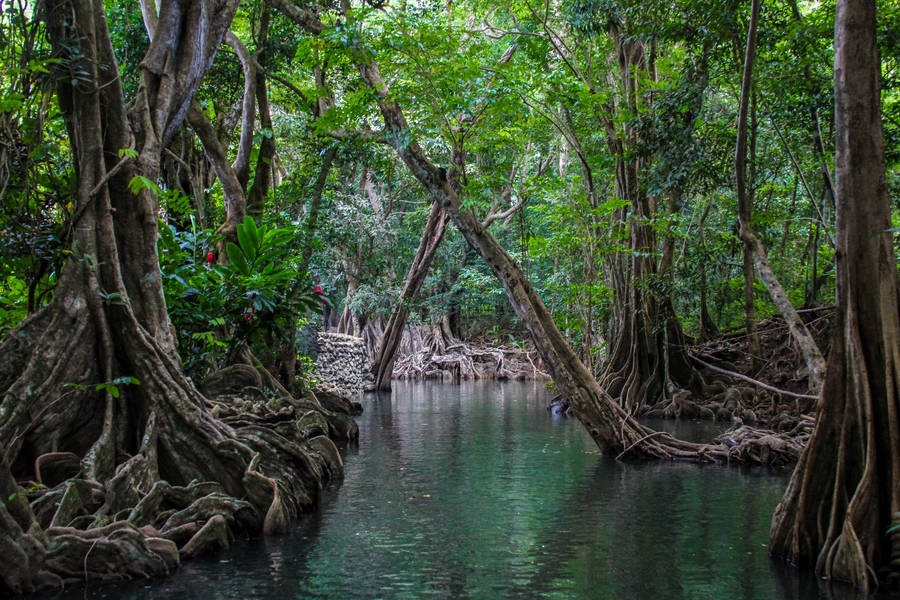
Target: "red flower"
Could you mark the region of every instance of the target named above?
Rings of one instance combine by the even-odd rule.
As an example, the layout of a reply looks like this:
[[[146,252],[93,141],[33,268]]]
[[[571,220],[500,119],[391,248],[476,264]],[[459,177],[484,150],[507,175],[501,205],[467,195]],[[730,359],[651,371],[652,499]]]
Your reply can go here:
[[[211,250],[207,255],[205,260],[208,265],[212,264],[214,260],[214,254]]]
[[[324,296],[325,294],[320,285],[317,285],[315,289],[312,293]]]

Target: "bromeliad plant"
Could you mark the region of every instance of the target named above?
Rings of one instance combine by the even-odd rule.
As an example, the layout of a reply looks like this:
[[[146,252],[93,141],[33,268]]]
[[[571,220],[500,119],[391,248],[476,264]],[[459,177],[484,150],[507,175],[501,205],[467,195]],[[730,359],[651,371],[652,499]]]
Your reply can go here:
[[[188,373],[200,376],[228,364],[246,342],[260,358],[276,354],[278,346],[288,340],[299,316],[321,312],[323,303],[321,296],[310,291],[296,292],[310,288],[308,273],[299,273],[293,268],[296,258],[295,231],[290,228],[258,226],[249,215],[237,228],[237,244],[230,242],[226,245],[227,261],[217,261],[211,249],[217,240],[211,231],[178,231],[175,227],[163,224],[160,228],[159,255],[169,313],[178,334],[179,350]]]

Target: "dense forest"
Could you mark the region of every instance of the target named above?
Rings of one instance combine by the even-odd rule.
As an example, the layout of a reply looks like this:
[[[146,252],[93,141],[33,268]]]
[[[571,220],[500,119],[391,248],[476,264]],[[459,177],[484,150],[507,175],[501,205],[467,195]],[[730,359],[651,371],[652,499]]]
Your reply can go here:
[[[371,356],[373,388],[390,391],[392,377],[547,377],[561,408],[578,419],[604,454],[624,460],[655,459],[726,463],[799,462],[772,521],[771,553],[866,591],[900,587],[900,325],[897,233],[900,229],[900,6],[892,0],[628,0],[303,2],[298,0],[12,0],[0,2],[0,355],[0,591],[29,592],[76,579],[115,579],[171,571],[183,559],[227,545],[233,536],[284,532],[343,472],[337,444],[356,438],[356,403],[316,385],[314,332],[329,331],[360,337]],[[697,445],[652,430],[636,419],[649,413],[734,420],[732,437]]]

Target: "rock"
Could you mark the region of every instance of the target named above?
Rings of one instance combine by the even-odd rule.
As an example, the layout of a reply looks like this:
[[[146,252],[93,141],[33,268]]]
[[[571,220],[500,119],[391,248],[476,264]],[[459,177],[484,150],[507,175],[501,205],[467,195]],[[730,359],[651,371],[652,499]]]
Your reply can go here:
[[[349,395],[373,389],[374,379],[371,370],[372,359],[369,355],[363,338],[334,333],[318,333],[317,338],[318,354],[314,364],[314,377],[320,381],[322,386],[334,388],[344,395]]]
[[[558,397],[549,403],[548,409],[553,416],[559,416],[566,417],[569,409],[568,402],[564,399],[560,397]]]

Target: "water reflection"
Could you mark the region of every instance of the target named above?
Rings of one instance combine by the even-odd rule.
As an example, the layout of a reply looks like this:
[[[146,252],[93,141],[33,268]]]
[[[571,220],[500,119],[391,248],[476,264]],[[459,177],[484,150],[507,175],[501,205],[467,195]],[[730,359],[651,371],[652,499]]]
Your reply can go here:
[[[366,398],[359,445],[345,450],[346,479],[342,487],[329,491],[320,513],[310,517],[290,536],[240,544],[225,554],[189,563],[172,577],[122,586],[76,590],[71,597],[165,598],[543,598],[801,599],[821,597],[815,581],[768,559],[766,545],[770,515],[787,482],[787,473],[657,462],[621,463],[601,456],[575,420],[551,419],[545,409],[548,396],[539,384],[470,382],[459,386],[425,383],[397,383],[393,394]],[[706,425],[699,428],[681,423],[678,436],[707,438],[715,433]]]

